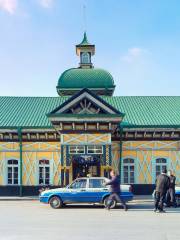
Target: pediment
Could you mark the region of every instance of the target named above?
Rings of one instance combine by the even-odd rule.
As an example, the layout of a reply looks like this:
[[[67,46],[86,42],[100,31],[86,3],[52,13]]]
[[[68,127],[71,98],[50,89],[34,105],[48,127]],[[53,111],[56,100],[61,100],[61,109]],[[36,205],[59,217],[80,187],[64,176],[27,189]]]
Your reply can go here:
[[[66,114],[73,115],[71,114],[78,115],[95,115],[100,114],[104,115],[109,114],[121,115],[123,116],[124,114],[120,112],[101,98],[90,91],[91,90],[86,89],[81,90],[81,91],[70,98],[58,107],[52,111],[49,115],[66,115]]]

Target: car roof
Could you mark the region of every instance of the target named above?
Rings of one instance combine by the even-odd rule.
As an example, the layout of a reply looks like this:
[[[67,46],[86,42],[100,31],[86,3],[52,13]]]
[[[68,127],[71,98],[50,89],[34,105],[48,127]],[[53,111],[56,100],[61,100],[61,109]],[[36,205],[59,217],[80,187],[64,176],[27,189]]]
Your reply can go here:
[[[75,180],[80,179],[105,179],[105,177],[83,177],[79,178],[75,179]]]

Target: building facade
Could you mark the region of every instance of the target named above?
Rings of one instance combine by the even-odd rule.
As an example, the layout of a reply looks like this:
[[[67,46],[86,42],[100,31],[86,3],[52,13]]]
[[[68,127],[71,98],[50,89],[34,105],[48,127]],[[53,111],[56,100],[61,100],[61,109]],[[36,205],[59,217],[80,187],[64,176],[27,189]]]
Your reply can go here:
[[[150,194],[153,189],[156,177],[164,167],[173,170],[177,178],[177,183],[180,183],[180,97],[141,97],[135,96],[131,97],[113,96],[115,86],[113,78],[109,72],[94,67],[91,59],[95,52],[95,45],[90,44],[85,33],[82,42],[76,46],[76,53],[80,59],[79,67],[69,69],[62,73],[58,81],[57,90],[59,96],[55,97],[0,97],[0,195],[31,195],[38,194],[38,189],[46,186],[51,187],[64,186],[77,177],[90,175],[95,176],[109,176],[109,169],[115,169],[120,172],[121,184],[132,184],[134,193],[139,194]]]

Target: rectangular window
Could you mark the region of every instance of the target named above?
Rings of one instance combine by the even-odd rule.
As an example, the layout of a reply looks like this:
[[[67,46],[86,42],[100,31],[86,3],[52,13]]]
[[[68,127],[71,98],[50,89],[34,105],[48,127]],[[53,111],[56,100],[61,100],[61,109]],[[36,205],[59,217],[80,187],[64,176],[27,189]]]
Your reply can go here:
[[[50,181],[50,167],[48,166],[40,166],[39,169],[39,184],[42,185],[40,184],[44,185],[48,185]]]
[[[157,159],[156,160],[156,164],[155,169],[156,173],[156,177],[161,174],[164,168],[167,168],[167,160],[164,158],[159,158]]]
[[[7,173],[8,179],[8,184],[13,185],[14,184],[18,184],[18,166],[16,165],[13,166],[12,164],[10,167],[9,165],[7,169],[8,175]]]
[[[134,165],[124,165],[123,168],[123,176],[124,184],[131,184],[135,183],[135,178],[134,173],[135,175],[134,170]]]
[[[72,154],[85,154],[85,146],[70,146],[69,149],[69,153]]]
[[[87,153],[90,154],[103,154],[103,147],[101,146],[93,145],[91,146],[87,146]]]

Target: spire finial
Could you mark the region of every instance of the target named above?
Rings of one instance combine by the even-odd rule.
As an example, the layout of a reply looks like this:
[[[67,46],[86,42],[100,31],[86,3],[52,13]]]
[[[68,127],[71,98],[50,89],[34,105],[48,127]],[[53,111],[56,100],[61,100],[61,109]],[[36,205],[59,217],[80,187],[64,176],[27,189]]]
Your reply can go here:
[[[87,22],[86,9],[86,3],[84,0],[83,9],[83,19],[84,27],[83,25],[84,30],[84,33],[86,33],[87,27]]]

